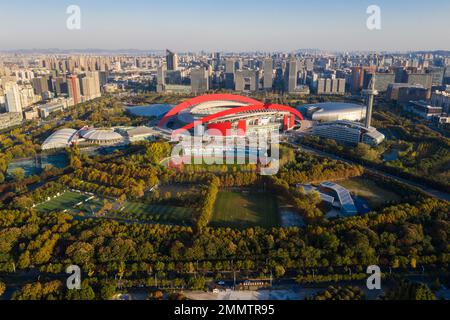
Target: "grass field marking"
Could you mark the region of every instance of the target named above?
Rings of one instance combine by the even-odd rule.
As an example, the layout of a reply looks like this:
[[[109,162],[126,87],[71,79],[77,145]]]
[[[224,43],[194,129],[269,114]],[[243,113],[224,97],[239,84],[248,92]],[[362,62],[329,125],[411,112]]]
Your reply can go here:
[[[270,194],[247,191],[248,190],[234,191],[220,190],[215,204],[213,216],[211,220],[210,225],[214,227],[230,227],[243,228],[259,226],[268,228],[279,225],[279,220],[278,203],[276,198]]]
[[[154,205],[142,203],[134,202],[127,202],[124,206],[121,212],[125,214],[129,213],[130,214],[144,217],[147,216],[154,219],[164,221],[170,222],[185,221],[191,221],[193,216],[193,210],[189,208],[161,205]]]
[[[61,210],[60,211],[73,209],[77,203],[83,202],[87,197],[84,195],[69,191],[68,191],[61,194],[60,196],[51,198],[50,200],[43,203],[35,207],[38,211],[43,212],[49,212]]]

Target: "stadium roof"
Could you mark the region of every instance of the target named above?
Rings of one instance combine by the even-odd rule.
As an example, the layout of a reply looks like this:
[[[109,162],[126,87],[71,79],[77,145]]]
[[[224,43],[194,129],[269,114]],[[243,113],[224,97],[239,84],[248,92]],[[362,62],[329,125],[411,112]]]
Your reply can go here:
[[[298,107],[299,111],[304,110],[311,116],[312,120],[325,120],[329,121],[334,120],[360,120],[366,117],[367,106],[352,103],[334,102],[327,102],[323,103],[309,104]]]
[[[110,141],[121,140],[122,136],[118,133],[117,133],[112,130],[104,129],[89,129],[89,130],[81,132],[82,137],[87,140],[94,141]]]
[[[323,109],[327,111],[346,110],[359,110],[363,108],[367,108],[366,106],[359,104],[352,103],[338,102],[325,102],[323,103],[307,104],[299,108],[305,107],[303,108],[313,107],[317,107]]]
[[[167,123],[170,118],[178,114],[182,111],[186,109],[194,107],[202,103],[217,101],[221,101],[236,102],[241,103],[245,105],[255,104],[259,104],[260,102],[254,99],[244,96],[237,95],[231,94],[211,94],[209,95],[204,95],[193,98],[186,101],[176,106],[167,113],[159,123],[158,127],[163,127],[165,123]]]
[[[196,121],[197,122],[192,122],[179,129],[175,130],[175,134],[182,134],[186,130],[192,129],[195,125],[207,123],[211,121],[234,115],[241,114],[248,114],[250,115],[254,113],[280,112],[284,112],[289,113],[295,116],[301,120],[303,120],[303,118],[299,111],[289,106],[280,105],[276,104],[260,104],[255,105],[251,105],[233,108],[210,115]]]
[[[65,128],[57,131],[47,138],[42,145],[42,150],[56,149],[61,148],[65,148],[69,146],[70,144],[72,139],[77,132],[77,130],[69,128]]]
[[[140,126],[129,130],[127,132],[128,136],[132,137],[137,136],[144,135],[155,134],[155,131],[152,129],[148,127],[144,126]]]

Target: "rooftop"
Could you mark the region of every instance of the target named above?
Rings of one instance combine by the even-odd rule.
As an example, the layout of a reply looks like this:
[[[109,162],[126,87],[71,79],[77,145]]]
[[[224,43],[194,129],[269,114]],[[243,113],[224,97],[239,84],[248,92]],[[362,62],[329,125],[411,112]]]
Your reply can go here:
[[[325,111],[332,111],[341,110],[350,111],[354,110],[355,111],[359,111],[362,109],[366,109],[367,107],[363,105],[353,103],[337,102],[324,102],[326,103],[321,103],[309,104],[301,106],[300,108],[304,108],[308,109],[313,108],[318,108],[318,110]]]
[[[72,139],[75,135],[77,132],[77,130],[69,128],[65,128],[59,130],[55,132],[46,139],[42,145],[42,149],[45,150],[51,149],[64,148],[70,145]]]
[[[330,189],[336,192],[337,196],[338,196],[341,207],[345,214],[352,215],[357,213],[358,212],[355,205],[353,200],[348,190],[341,186],[332,182],[324,182],[319,186]]]
[[[87,140],[96,141],[106,141],[121,140],[122,136],[120,134],[109,129],[90,129],[86,130],[80,131],[81,136],[85,139]]]
[[[154,134],[155,132],[154,130],[148,127],[144,126],[140,126],[127,131],[128,136],[132,137],[135,136],[151,134]]]

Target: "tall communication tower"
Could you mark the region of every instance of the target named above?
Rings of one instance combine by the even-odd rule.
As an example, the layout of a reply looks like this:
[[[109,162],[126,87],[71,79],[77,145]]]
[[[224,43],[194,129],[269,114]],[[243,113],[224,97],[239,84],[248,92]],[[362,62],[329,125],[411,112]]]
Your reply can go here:
[[[367,107],[365,125],[368,129],[371,125],[373,109],[374,97],[379,94],[377,90],[375,90],[375,83],[376,79],[375,78],[375,74],[373,74],[370,82],[367,89],[363,90],[363,95],[367,96]]]

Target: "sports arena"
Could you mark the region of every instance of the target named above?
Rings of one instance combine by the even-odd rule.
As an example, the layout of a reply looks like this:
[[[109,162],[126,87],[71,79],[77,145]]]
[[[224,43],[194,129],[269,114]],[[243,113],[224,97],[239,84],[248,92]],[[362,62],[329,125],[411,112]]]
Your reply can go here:
[[[238,135],[249,135],[264,131],[288,131],[295,127],[299,121],[303,120],[301,113],[292,107],[278,104],[263,103],[254,99],[244,96],[229,94],[212,94],[199,96],[188,100],[172,108],[159,122],[159,127],[172,129],[177,133],[181,133],[192,129],[197,125],[203,124],[206,129],[215,129],[223,135],[229,136]]]

